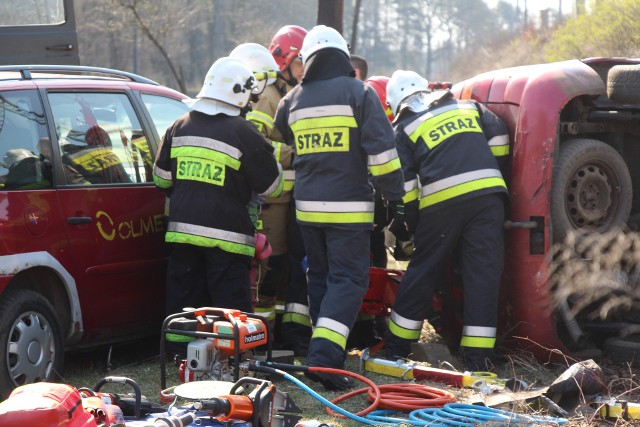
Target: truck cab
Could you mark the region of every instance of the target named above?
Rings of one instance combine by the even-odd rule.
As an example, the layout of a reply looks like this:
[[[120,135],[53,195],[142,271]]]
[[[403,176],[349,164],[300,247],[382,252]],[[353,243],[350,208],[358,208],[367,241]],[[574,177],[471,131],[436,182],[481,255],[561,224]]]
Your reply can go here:
[[[605,350],[607,338],[622,336],[637,327],[638,311],[633,309],[635,285],[631,277],[637,266],[625,259],[608,266],[603,258],[611,255],[613,245],[601,244],[597,252],[592,250],[594,242],[612,242],[638,229],[640,214],[640,100],[640,60],[623,58],[591,58],[494,70],[455,84],[452,90],[457,98],[480,101],[503,119],[509,129],[510,141],[510,168],[505,177],[511,194],[506,224],[505,266],[501,290],[500,329],[502,346],[509,348],[525,348],[544,361],[556,350],[572,354],[593,349]],[[611,296],[628,296],[626,307],[612,305]],[[607,277],[579,276],[580,269],[594,273],[608,271]],[[567,268],[571,265],[580,267],[571,273]]]
[[[78,41],[73,3],[73,0],[23,0],[19,2],[10,1],[0,2],[0,65],[33,64],[79,65]]]

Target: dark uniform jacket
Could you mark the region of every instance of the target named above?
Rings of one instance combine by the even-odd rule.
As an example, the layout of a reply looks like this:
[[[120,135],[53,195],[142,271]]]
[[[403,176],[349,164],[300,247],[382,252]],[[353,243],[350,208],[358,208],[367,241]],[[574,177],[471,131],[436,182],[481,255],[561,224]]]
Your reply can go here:
[[[154,167],[154,181],[160,189],[170,190],[171,196],[168,229],[165,238],[166,242],[183,243],[207,247],[217,247],[228,252],[250,256],[254,255],[254,228],[247,210],[252,191],[264,196],[278,196],[282,191],[284,184],[282,174],[273,155],[273,149],[253,125],[240,116],[229,116],[222,114],[211,116],[193,110],[182,116],[167,130]]]
[[[448,91],[428,95],[434,101],[428,108],[417,113],[406,107],[395,121],[396,140],[405,178],[405,195],[403,199],[408,212],[419,206],[420,210],[432,211],[459,201],[491,193],[507,193],[499,162],[503,162],[508,154],[509,150],[507,129],[503,122],[493,113],[477,102],[469,100],[455,100]]]
[[[324,49],[312,56],[305,66],[305,74],[301,84],[292,89],[281,101],[276,114],[275,123],[288,142],[294,145],[296,152],[294,163],[296,178],[294,192],[297,220],[303,224],[314,225],[371,228],[373,222],[374,202],[374,191],[367,178],[370,170],[376,187],[386,200],[400,200],[404,194],[402,172],[394,141],[393,131],[374,91],[355,78],[347,75],[352,68],[346,55],[335,49]]]

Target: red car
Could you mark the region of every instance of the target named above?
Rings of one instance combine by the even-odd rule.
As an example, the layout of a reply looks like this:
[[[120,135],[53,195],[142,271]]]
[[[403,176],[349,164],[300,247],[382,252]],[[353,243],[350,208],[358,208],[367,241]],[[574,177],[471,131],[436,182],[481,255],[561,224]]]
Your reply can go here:
[[[164,195],[156,190],[152,181],[153,160],[165,128],[189,109],[181,101],[185,95],[137,75],[114,70],[88,67],[41,65],[39,66],[0,66],[0,396],[5,396],[16,386],[36,381],[55,379],[54,373],[62,370],[64,350],[133,339],[158,332],[164,316],[164,280],[167,255],[164,243]]]
[[[624,357],[637,358],[640,353],[640,337],[622,338],[629,331],[637,330],[640,316],[637,306],[635,271],[636,266],[623,262],[608,267],[595,255],[585,255],[569,244],[568,249],[576,266],[608,272],[608,280],[589,288],[583,278],[561,279],[549,274],[554,244],[559,243],[572,231],[581,231],[602,240],[605,233],[619,229],[640,230],[640,144],[640,60],[620,58],[592,58],[510,68],[488,72],[456,84],[452,90],[460,99],[474,99],[484,104],[503,119],[509,128],[511,147],[510,172],[507,179],[511,200],[507,223],[505,267],[501,293],[501,321],[499,331],[504,346],[529,350],[546,361],[556,348],[568,354],[588,350],[604,350],[614,357],[625,350]],[[567,298],[554,298],[552,284],[573,289]],[[612,299],[626,293],[628,306],[618,303],[610,306]],[[576,315],[574,308],[581,307],[587,298],[592,298],[591,303]],[[605,259],[607,248],[605,244],[600,255]],[[612,292],[604,292],[607,282]]]

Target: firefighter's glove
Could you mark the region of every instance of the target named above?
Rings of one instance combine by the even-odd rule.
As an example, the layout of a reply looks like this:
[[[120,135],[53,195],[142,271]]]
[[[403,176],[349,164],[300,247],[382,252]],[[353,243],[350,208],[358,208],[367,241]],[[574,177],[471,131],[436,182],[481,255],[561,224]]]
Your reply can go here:
[[[408,227],[406,222],[405,211],[405,207],[403,201],[393,201],[389,203],[390,209],[392,212],[392,220],[389,226],[389,231],[394,234],[395,238],[401,241],[406,241],[411,240],[411,238]]]

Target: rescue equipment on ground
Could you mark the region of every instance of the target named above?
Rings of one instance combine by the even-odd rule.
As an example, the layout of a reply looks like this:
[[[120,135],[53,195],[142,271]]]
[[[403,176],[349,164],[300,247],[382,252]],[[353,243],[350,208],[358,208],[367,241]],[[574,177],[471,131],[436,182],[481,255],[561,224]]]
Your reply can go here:
[[[633,420],[640,420],[640,404],[617,399],[612,397],[608,398],[602,396],[598,396],[590,402],[591,406],[597,407],[598,413],[603,419],[618,419],[620,418],[626,421]]]
[[[267,359],[271,360],[271,333],[268,321],[261,316],[232,309],[204,307],[170,315],[166,318],[162,326],[160,348],[161,389],[166,390],[166,340],[179,341],[190,340],[187,345],[187,358],[182,361],[180,371],[180,382],[186,382],[204,380],[240,380],[240,365],[242,354],[259,346],[267,346]]]
[[[21,386],[13,390],[7,399],[0,403],[0,424],[4,427],[47,426],[84,427],[98,427],[94,416],[83,408],[81,395],[75,387],[69,385],[44,382],[40,382]]]
[[[423,381],[433,381],[460,388],[465,387],[469,388],[480,387],[478,381],[482,381],[486,385],[500,385],[504,386],[505,381],[497,378],[497,374],[490,372],[460,372],[420,365],[414,362],[409,362],[402,360],[395,361],[386,359],[370,357],[369,349],[363,349],[360,360],[360,372],[364,371],[382,374],[410,380]]]
[[[404,273],[403,271],[373,267],[369,267],[369,286],[361,304],[360,312],[377,316],[389,316],[399,286]]]

